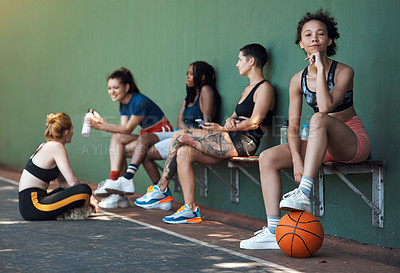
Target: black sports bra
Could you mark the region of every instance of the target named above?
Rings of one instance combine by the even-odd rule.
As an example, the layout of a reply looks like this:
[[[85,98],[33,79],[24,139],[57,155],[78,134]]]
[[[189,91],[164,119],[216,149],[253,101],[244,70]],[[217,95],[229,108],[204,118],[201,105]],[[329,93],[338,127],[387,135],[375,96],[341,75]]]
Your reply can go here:
[[[33,175],[39,179],[47,183],[55,179],[59,176],[60,172],[57,166],[51,169],[44,169],[39,167],[33,163],[32,159],[43,146],[45,144],[41,144],[30,158],[26,164],[25,166],[25,170],[26,170]]]
[[[263,80],[261,81],[255,85],[248,95],[241,103],[236,105],[235,112],[237,116],[243,116],[249,118],[250,118],[253,112],[255,104],[253,99],[255,91],[256,91],[259,86],[263,83],[267,81],[268,80]],[[268,124],[270,124],[272,113],[272,111],[268,111],[267,115],[266,115],[261,123],[266,128]]]
[[[308,104],[314,109],[314,112],[319,112],[319,108],[318,108],[316,96],[316,92],[310,91],[307,86],[306,78],[308,71],[308,67],[306,67],[303,71],[301,81],[301,86],[302,92],[304,95]],[[344,97],[342,104],[335,108],[331,113],[339,112],[349,108],[353,105],[353,90],[351,90],[346,93],[345,99]],[[328,91],[329,89],[330,92],[334,85],[334,80],[335,72],[337,65],[338,62],[333,60],[331,66],[329,70],[327,81]]]

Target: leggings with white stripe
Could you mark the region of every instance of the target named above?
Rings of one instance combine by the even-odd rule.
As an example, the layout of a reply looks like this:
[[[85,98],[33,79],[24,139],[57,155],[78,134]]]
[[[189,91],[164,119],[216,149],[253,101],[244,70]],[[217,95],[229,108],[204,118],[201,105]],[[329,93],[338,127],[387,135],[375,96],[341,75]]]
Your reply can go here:
[[[49,193],[44,190],[37,188],[29,188],[19,192],[19,208],[21,216],[26,220],[51,220],[70,209],[89,205],[90,199],[92,192],[91,188],[86,184],[79,184],[66,189],[58,188]]]

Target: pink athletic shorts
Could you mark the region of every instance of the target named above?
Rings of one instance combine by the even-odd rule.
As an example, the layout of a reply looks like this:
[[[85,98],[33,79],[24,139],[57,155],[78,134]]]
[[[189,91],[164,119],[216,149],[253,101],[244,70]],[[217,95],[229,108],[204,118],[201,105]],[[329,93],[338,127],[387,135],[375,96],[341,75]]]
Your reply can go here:
[[[357,116],[353,116],[353,117],[349,119],[344,122],[355,134],[357,138],[357,154],[352,160],[344,162],[342,161],[344,163],[355,163],[364,161],[368,159],[370,152],[370,143],[369,138],[359,117]],[[339,161],[335,159],[329,154],[328,150],[324,158],[323,162],[337,162]]]

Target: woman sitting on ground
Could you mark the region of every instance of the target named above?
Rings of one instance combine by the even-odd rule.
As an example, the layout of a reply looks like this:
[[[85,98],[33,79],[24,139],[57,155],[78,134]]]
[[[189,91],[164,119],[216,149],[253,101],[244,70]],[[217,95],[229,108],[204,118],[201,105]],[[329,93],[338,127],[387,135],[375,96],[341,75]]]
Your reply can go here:
[[[47,121],[45,135],[47,142],[41,144],[31,156],[24,169],[21,176],[19,186],[19,207],[22,217],[27,220],[49,220],[53,219],[69,210],[90,205],[93,211],[97,212],[98,207],[96,199],[91,196],[92,192],[91,188],[86,184],[80,183],[72,169],[68,159],[65,144],[70,143],[73,135],[73,127],[70,117],[64,113],[57,113],[47,115]],[[52,180],[58,183],[59,187],[49,193],[47,191]]]

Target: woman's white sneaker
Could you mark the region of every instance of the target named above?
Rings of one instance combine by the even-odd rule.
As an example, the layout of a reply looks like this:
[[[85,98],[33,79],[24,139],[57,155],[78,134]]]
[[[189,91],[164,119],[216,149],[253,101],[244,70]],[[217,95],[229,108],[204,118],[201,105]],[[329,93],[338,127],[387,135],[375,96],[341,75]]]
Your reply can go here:
[[[125,177],[121,176],[116,181],[112,180],[107,182],[104,187],[107,192],[113,194],[132,194],[136,191],[135,190],[134,184],[132,179],[126,179]]]
[[[118,194],[111,194],[108,198],[104,199],[103,200],[99,202],[99,207],[107,209],[118,208],[126,208],[130,206],[129,203],[129,202],[126,196],[122,196]]]
[[[279,249],[279,247],[276,241],[276,236],[270,232],[268,228],[264,226],[262,230],[255,232],[255,236],[245,240],[240,241],[240,248],[245,249]]]
[[[296,189],[285,194],[280,202],[280,207],[282,210],[291,211],[305,211],[311,213],[311,205],[310,198],[307,197],[300,189],[296,188]]]

